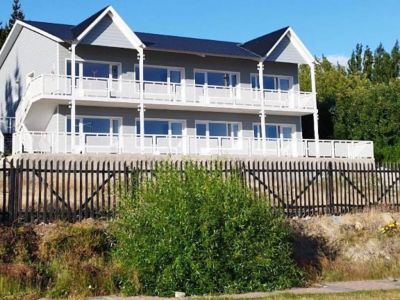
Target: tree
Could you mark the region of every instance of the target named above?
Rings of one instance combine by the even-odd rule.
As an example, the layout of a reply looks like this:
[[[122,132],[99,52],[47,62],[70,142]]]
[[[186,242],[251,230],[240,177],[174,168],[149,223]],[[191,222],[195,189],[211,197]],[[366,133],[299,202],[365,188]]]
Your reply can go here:
[[[348,62],[348,72],[351,74],[356,74],[361,73],[362,69],[362,64],[363,60],[362,58],[363,48],[362,44],[357,43],[355,51],[354,49],[353,51],[350,59]]]
[[[392,74],[392,78],[398,78],[400,75],[400,49],[399,42],[397,39],[396,42],[393,48],[392,47],[391,56]]]
[[[7,29],[10,31],[17,20],[24,20],[25,18],[25,16],[22,10],[21,5],[19,0],[13,0],[12,11],[8,24]]]
[[[0,24],[0,50],[3,45],[6,39],[7,33],[7,32],[6,28],[3,27],[1,21]]]
[[[8,22],[4,27],[0,21],[0,50],[3,45],[7,37],[16,21],[17,20],[24,20],[25,16],[22,10],[21,5],[19,0],[13,0],[12,8],[12,12]]]
[[[373,67],[374,61],[373,53],[369,47],[370,46],[366,46],[363,57],[363,74],[368,80],[372,80]]]
[[[376,49],[374,55],[374,62],[373,75],[372,77],[373,81],[378,82],[383,82],[387,83],[392,77],[392,75],[391,68],[392,70],[391,62],[391,58],[389,54],[387,53],[382,44],[381,42],[378,47]]]

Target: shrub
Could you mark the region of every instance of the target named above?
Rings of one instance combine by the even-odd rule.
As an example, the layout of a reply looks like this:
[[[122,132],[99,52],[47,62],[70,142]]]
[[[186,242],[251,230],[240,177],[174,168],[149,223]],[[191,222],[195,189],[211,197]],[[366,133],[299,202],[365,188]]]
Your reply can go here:
[[[183,177],[178,170],[170,167],[162,167],[157,170],[153,180],[148,179],[140,184],[136,191],[125,195],[121,201],[113,228],[116,239],[115,257],[127,271],[138,276],[140,289],[136,292],[159,295],[170,295],[175,291],[182,291],[188,294],[222,293],[256,291],[263,291],[290,287],[302,283],[302,275],[293,261],[289,230],[284,224],[282,213],[268,206],[266,201],[255,199],[250,191],[243,186],[238,176],[225,177],[221,170],[208,171],[188,163]]]

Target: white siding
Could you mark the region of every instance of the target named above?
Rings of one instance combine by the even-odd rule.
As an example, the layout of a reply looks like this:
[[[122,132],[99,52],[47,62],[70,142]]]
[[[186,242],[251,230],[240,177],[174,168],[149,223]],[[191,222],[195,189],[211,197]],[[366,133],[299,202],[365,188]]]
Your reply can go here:
[[[294,63],[298,64],[299,63],[306,63],[304,59],[299,52],[295,47],[290,41],[289,37],[284,37],[280,43],[277,46],[268,58],[269,61],[283,62]]]
[[[28,29],[23,28],[8,55],[4,63],[0,69],[0,116],[13,116],[18,102],[24,93],[26,84],[26,75],[33,71],[35,75],[56,73],[57,69],[57,43],[43,36]]]
[[[105,16],[85,37],[82,42],[83,44],[87,44],[99,46],[103,46],[123,48],[133,48],[133,46],[116,25],[109,16]]]

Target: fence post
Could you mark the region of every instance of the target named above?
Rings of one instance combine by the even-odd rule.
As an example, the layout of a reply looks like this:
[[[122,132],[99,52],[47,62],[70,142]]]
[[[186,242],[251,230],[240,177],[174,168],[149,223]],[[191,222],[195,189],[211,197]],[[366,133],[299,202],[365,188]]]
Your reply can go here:
[[[333,174],[333,165],[331,161],[328,162],[327,183],[327,211],[331,214],[335,213],[334,212],[334,193]]]
[[[12,160],[10,164],[9,175],[9,191],[8,212],[8,222],[12,223],[15,219],[15,212],[16,202],[15,204],[16,196],[16,169],[14,165]]]

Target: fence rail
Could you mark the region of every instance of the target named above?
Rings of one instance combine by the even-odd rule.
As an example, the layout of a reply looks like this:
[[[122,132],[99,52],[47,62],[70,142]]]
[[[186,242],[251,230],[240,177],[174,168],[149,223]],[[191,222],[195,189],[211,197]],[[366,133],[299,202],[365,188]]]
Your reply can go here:
[[[243,183],[253,191],[255,196],[282,210],[287,217],[326,214],[340,214],[358,211],[368,208],[385,207],[385,209],[398,210],[400,206],[400,164],[377,164],[370,162],[365,162],[295,161],[196,161],[196,165],[211,169],[219,168],[224,174],[239,174]],[[127,162],[103,161],[61,161],[45,160],[39,161],[18,159],[9,161],[3,160],[0,166],[0,223],[25,222],[50,222],[56,220],[78,221],[87,218],[108,218],[114,215],[119,196],[128,186],[133,178],[145,179],[153,175],[160,163],[156,161],[131,161]],[[186,162],[174,161],[169,162],[184,172]]]

